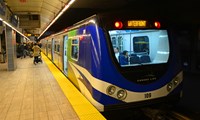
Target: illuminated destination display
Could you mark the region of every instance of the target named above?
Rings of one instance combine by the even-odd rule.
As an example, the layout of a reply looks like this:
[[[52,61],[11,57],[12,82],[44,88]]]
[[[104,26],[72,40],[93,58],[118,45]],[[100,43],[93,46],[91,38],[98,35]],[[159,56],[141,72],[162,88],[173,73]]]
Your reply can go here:
[[[142,20],[130,20],[132,21],[128,21],[128,27],[146,27],[146,21]]]

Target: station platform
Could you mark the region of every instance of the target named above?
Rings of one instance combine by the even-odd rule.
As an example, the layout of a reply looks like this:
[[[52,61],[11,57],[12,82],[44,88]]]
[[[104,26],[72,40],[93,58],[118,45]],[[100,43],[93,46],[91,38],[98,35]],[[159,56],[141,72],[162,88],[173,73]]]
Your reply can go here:
[[[0,73],[0,120],[106,120],[100,113],[73,85],[46,56],[42,55],[43,63],[39,63],[36,65],[33,64],[33,58],[27,57],[22,59],[20,58],[17,59],[17,69],[14,71],[9,71],[1,70]]]

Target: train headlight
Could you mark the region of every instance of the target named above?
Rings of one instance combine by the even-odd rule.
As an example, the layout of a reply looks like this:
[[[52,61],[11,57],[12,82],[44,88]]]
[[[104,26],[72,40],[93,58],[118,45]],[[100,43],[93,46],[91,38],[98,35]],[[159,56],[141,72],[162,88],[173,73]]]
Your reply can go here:
[[[107,89],[107,94],[112,95],[115,93],[116,89],[116,87],[111,85],[111,87],[110,85]]]
[[[176,77],[173,82],[175,86],[178,84],[179,80],[179,79],[180,78]]]
[[[172,85],[174,84],[170,83],[167,85],[167,91],[170,92],[171,91],[173,86]]]
[[[124,90],[119,90],[117,93],[117,98],[121,100],[124,100],[126,98],[127,94],[128,93]]]

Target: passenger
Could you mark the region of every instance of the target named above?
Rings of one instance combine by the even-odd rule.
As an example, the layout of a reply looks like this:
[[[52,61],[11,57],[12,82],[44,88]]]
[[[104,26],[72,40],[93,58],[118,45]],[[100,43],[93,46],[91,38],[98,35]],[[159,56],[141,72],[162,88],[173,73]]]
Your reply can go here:
[[[32,58],[33,57],[32,54],[32,47],[33,47],[30,41],[29,43],[28,41],[27,46],[27,55]]]
[[[115,56],[116,58],[119,63],[119,48],[117,47],[114,48]]]
[[[74,57],[76,60],[78,57],[78,52],[75,52]]]
[[[128,65],[128,51],[124,50],[126,51],[123,51],[122,55],[120,55],[119,60],[120,65]]]
[[[28,50],[27,43],[24,42],[23,44],[24,46],[24,52],[23,50],[24,59],[28,54]]]
[[[38,64],[38,58],[40,55],[41,49],[37,44],[36,42],[32,48],[33,50],[34,61],[32,62],[36,65],[37,62]]]
[[[19,50],[21,59],[24,57],[25,59],[25,55],[24,52],[25,54],[24,49],[25,51],[24,45],[22,42],[19,46]]]
[[[34,45],[34,43],[33,42],[29,42],[28,48],[29,50],[29,55],[32,59],[33,55],[33,49],[32,49]]]
[[[6,61],[6,51],[2,46],[1,52],[0,52],[3,56],[3,61],[1,62],[5,63]]]

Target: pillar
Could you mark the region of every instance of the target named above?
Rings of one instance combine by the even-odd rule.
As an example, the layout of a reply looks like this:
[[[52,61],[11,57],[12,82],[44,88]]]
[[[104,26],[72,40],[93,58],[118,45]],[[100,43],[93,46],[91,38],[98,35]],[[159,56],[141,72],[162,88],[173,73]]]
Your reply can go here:
[[[6,26],[5,34],[6,42],[6,46],[7,50],[6,48],[7,60],[7,64],[8,62],[7,66],[8,64],[7,69],[9,71],[14,71],[17,67],[17,63],[16,58],[17,60],[16,53],[16,32],[12,30],[13,29],[8,26]]]

